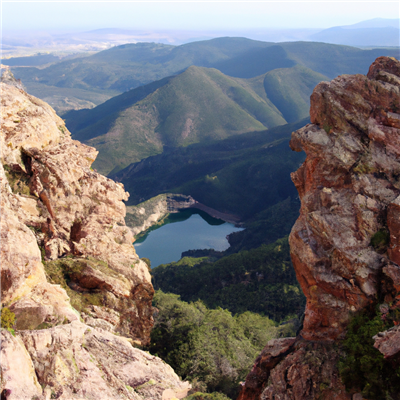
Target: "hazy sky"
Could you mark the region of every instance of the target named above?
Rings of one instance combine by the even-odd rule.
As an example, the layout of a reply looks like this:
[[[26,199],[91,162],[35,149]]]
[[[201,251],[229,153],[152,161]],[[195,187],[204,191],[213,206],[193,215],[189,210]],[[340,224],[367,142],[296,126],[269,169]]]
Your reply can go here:
[[[118,28],[160,30],[196,30],[200,31],[215,30],[237,30],[279,28],[325,28],[333,26],[351,24],[374,18],[399,18],[399,1],[293,1],[289,2],[251,1],[134,1],[117,2],[101,1],[86,2],[82,1],[35,1],[1,0],[2,8],[2,26],[4,34],[10,30],[82,30],[105,28]]]

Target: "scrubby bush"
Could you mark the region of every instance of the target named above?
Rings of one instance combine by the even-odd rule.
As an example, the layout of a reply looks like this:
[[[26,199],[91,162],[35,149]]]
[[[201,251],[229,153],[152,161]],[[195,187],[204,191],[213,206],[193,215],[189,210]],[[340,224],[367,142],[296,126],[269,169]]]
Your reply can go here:
[[[353,392],[361,392],[363,396],[371,400],[381,400],[385,399],[396,400],[400,400],[400,367],[389,360],[385,360],[383,355],[373,346],[374,343],[373,336],[389,328],[391,324],[383,321],[380,315],[370,315],[366,311],[353,318],[348,327],[348,331],[342,345],[345,354],[341,359],[339,363],[339,369],[341,377],[347,389]]]
[[[9,308],[5,307],[4,306],[1,310],[1,327],[6,329],[10,331],[12,331],[12,329],[15,323],[15,315]]]
[[[237,397],[240,381],[244,380],[261,350],[270,339],[280,336],[281,328],[268,318],[254,313],[248,312],[238,315],[233,315],[227,310],[221,308],[209,309],[200,300],[193,303],[187,303],[180,300],[178,295],[164,293],[157,290],[154,299],[154,305],[159,310],[151,336],[151,342],[150,351],[169,363],[182,378],[192,381],[196,389],[202,392],[221,392],[233,399]],[[219,400],[220,397],[202,397],[206,400],[211,399]]]

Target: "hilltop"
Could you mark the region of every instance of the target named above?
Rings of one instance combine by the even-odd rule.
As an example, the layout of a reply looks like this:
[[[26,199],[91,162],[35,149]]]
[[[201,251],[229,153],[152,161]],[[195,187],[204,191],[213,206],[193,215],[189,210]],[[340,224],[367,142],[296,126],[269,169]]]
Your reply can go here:
[[[198,143],[224,139],[232,135],[264,130],[287,122],[284,115],[291,121],[306,117],[308,113],[308,97],[315,84],[327,78],[304,67],[297,66],[272,71],[262,76],[249,80],[229,77],[217,70],[192,66],[179,75],[167,78],[133,90],[116,97],[91,110],[72,111],[65,115],[66,123],[75,138],[97,148],[100,153],[94,167],[107,174],[114,173],[130,164],[155,154],[162,153],[164,149]],[[277,104],[270,100],[272,96]]]
[[[249,78],[261,75],[276,68],[288,68],[297,64],[307,67],[332,79],[343,73],[363,73],[377,56],[398,56],[398,49],[385,49],[363,50],[352,47],[312,42],[297,42],[279,43],[265,42],[243,38],[225,37],[176,46],[153,43],[126,44],[102,51],[93,55],[61,61],[45,68],[23,67],[13,67],[13,73],[24,82],[29,91],[57,107],[58,112],[63,113],[68,110],[94,106],[120,93],[181,72],[191,65],[217,69],[227,75],[242,78]]]

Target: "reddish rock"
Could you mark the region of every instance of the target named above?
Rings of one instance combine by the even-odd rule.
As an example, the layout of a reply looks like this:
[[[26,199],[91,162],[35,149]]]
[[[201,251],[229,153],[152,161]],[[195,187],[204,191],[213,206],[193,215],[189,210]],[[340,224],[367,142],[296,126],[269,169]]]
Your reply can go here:
[[[375,341],[374,346],[376,348],[383,354],[385,358],[389,358],[394,357],[400,355],[400,325],[398,325],[384,332],[379,333],[379,334],[373,337]]]
[[[255,362],[252,370],[247,377],[238,400],[260,399],[265,400],[281,399],[286,400],[312,400],[317,399],[340,400],[351,400],[352,396],[347,393],[339,377],[336,365],[340,356],[332,342],[310,342],[300,339],[289,338],[270,341]]]
[[[323,82],[316,87],[311,97],[311,119],[313,123],[292,134],[291,147],[297,151],[303,149],[307,155],[305,162],[292,176],[302,201],[300,216],[293,228],[290,236],[291,254],[298,279],[307,298],[306,312],[302,336],[309,340],[334,339],[342,337],[351,314],[374,302],[379,291],[380,271],[388,261],[370,245],[371,239],[378,230],[390,229],[389,257],[395,262],[400,263],[399,247],[400,233],[398,197],[400,193],[398,178],[400,164],[397,155],[400,155],[400,129],[396,128],[394,112],[399,101],[399,87],[387,81],[395,82],[399,76],[395,75],[384,82],[374,79],[383,74],[388,78],[399,71],[399,61],[381,57],[371,66],[369,76],[373,79],[360,75],[338,77],[329,83]]]
[[[351,399],[340,380],[336,366],[339,356],[336,342],[344,337],[349,320],[356,312],[375,306],[378,298],[384,298],[388,303],[387,312],[400,308],[400,89],[400,61],[382,56],[371,65],[368,75],[342,75],[332,81],[318,84],[311,97],[310,117],[312,123],[293,133],[290,145],[293,151],[305,151],[306,159],[302,166],[291,175],[301,201],[300,216],[293,227],[289,239],[292,259],[298,280],[307,299],[303,328],[295,343],[280,357],[274,357],[264,350],[247,379],[238,399]],[[397,357],[400,350],[399,327],[375,336],[375,346],[387,357]],[[352,398],[363,398],[359,393]]]

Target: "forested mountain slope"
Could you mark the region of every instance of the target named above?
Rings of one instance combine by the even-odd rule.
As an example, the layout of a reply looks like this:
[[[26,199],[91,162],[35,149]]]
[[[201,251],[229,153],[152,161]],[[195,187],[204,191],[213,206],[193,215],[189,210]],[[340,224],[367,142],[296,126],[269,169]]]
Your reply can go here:
[[[270,43],[241,38],[224,37],[205,41],[194,42],[179,46],[175,46],[153,43],[126,44],[103,51],[91,56],[62,61],[46,68],[22,67],[13,67],[14,75],[23,81],[29,91],[56,106],[60,113],[70,109],[76,109],[98,105],[105,99],[134,88],[178,73],[192,65],[218,69],[225,74],[234,77],[249,78],[264,74],[269,71],[278,68],[288,68],[298,64],[327,76],[331,79],[342,73],[363,73],[377,56],[398,56],[398,50],[383,49],[363,50],[352,47],[313,42]]]

